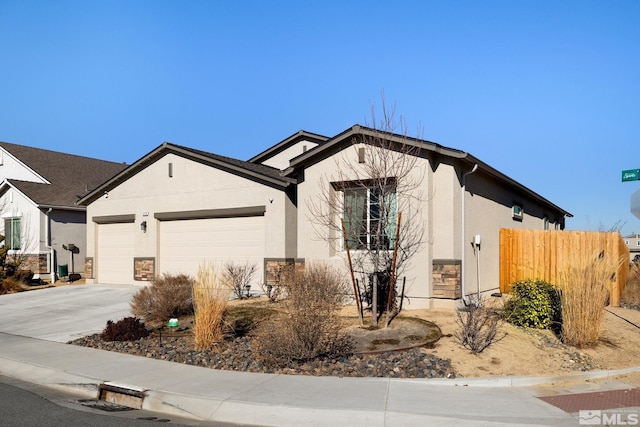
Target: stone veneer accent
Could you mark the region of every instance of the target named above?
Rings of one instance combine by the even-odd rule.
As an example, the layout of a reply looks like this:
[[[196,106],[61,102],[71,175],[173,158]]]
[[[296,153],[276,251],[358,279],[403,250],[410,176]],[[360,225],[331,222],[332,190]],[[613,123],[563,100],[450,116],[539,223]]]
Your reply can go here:
[[[89,278],[93,278],[93,257],[86,257],[85,260],[85,267],[84,271],[85,277]]]
[[[264,258],[264,283],[267,285],[274,285],[278,284],[281,274],[285,269],[294,267],[297,273],[303,273],[305,269],[305,263],[304,259],[284,258]]]
[[[21,254],[17,256],[13,255],[7,255],[7,260],[10,261],[19,258],[21,262],[18,268],[20,270],[29,270],[36,274],[40,274],[49,273],[48,262],[48,254],[44,253],[42,254]]]
[[[155,257],[141,257],[139,258],[134,258],[134,280],[139,281],[150,281],[154,280],[155,276]]]
[[[433,262],[432,279],[433,297],[438,298],[457,299],[462,297],[461,282],[461,260],[438,260],[434,259]]]

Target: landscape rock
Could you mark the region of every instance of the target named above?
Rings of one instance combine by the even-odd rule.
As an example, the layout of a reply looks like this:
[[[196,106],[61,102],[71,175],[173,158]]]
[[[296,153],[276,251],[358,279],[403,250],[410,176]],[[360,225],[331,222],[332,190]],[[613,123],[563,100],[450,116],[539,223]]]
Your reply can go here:
[[[224,370],[280,374],[349,377],[435,378],[455,378],[456,374],[453,370],[449,359],[443,359],[418,347],[406,350],[367,354],[356,354],[338,359],[316,359],[283,368],[267,367],[254,357],[248,337],[242,337],[226,340],[210,351],[200,351],[195,349],[192,336],[148,337],[132,342],[108,342],[101,340],[99,333],[72,341],[71,344],[124,353],[143,357],[154,358],[173,362]]]

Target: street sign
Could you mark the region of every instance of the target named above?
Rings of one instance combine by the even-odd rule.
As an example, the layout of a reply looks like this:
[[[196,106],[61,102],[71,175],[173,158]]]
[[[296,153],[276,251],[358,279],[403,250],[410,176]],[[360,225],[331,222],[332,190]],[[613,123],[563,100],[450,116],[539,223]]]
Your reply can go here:
[[[640,169],[634,169],[630,170],[626,170],[622,171],[622,182],[633,181],[635,181],[640,180]]]

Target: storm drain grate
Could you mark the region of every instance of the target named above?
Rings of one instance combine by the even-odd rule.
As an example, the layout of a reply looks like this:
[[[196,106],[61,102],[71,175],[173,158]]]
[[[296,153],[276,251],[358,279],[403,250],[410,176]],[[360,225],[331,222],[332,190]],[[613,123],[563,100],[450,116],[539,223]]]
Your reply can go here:
[[[98,400],[135,409],[142,409],[143,401],[145,394],[145,390],[136,387],[120,385],[108,382],[100,384],[98,391]]]
[[[99,399],[83,399],[76,402],[83,406],[108,412],[117,412],[130,411],[135,409],[130,407],[129,407],[110,402],[98,400]]]

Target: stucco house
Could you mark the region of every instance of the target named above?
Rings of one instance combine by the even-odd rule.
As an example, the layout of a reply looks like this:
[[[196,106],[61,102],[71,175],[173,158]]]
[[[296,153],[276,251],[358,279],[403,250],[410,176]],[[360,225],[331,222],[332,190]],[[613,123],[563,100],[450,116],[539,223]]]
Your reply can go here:
[[[125,164],[106,161],[4,142],[0,142],[0,213],[2,217],[0,224],[0,233],[5,236],[3,244],[10,247],[8,258],[19,258],[22,262],[19,268],[33,271],[36,278],[48,281],[55,281],[58,264],[67,265],[67,271],[83,273],[86,254],[86,208],[77,204],[78,199],[124,168]],[[78,265],[72,266],[73,261]]]
[[[630,254],[630,260],[635,262],[636,258],[640,260],[640,234],[631,234],[624,237],[624,241],[629,250]]]
[[[325,261],[347,272],[344,245],[334,245],[319,237],[310,206],[318,202],[318,195],[329,188],[337,197],[351,198],[362,204],[360,226],[371,223],[375,217],[374,194],[367,191],[351,194],[347,183],[331,181],[341,173],[337,157],[357,165],[363,162],[362,150],[376,130],[356,125],[333,137],[301,131],[285,139],[245,162],[169,143],[164,143],[83,197],[79,203],[87,208],[87,243],[86,276],[97,283],[142,283],[162,273],[184,273],[195,275],[199,264],[206,260],[221,263],[227,261],[255,263],[259,268],[255,285],[269,281],[272,268],[286,262]],[[415,199],[413,208],[420,213],[424,230],[422,243],[403,270],[410,308],[427,308],[451,302],[478,290],[489,291],[499,289],[499,229],[504,228],[563,229],[568,212],[468,153],[427,141],[387,133],[385,137],[391,144],[414,147],[416,173],[422,174],[421,187],[427,197]],[[349,179],[362,183],[364,178],[356,173]],[[366,244],[367,236],[363,236],[361,244]]]

